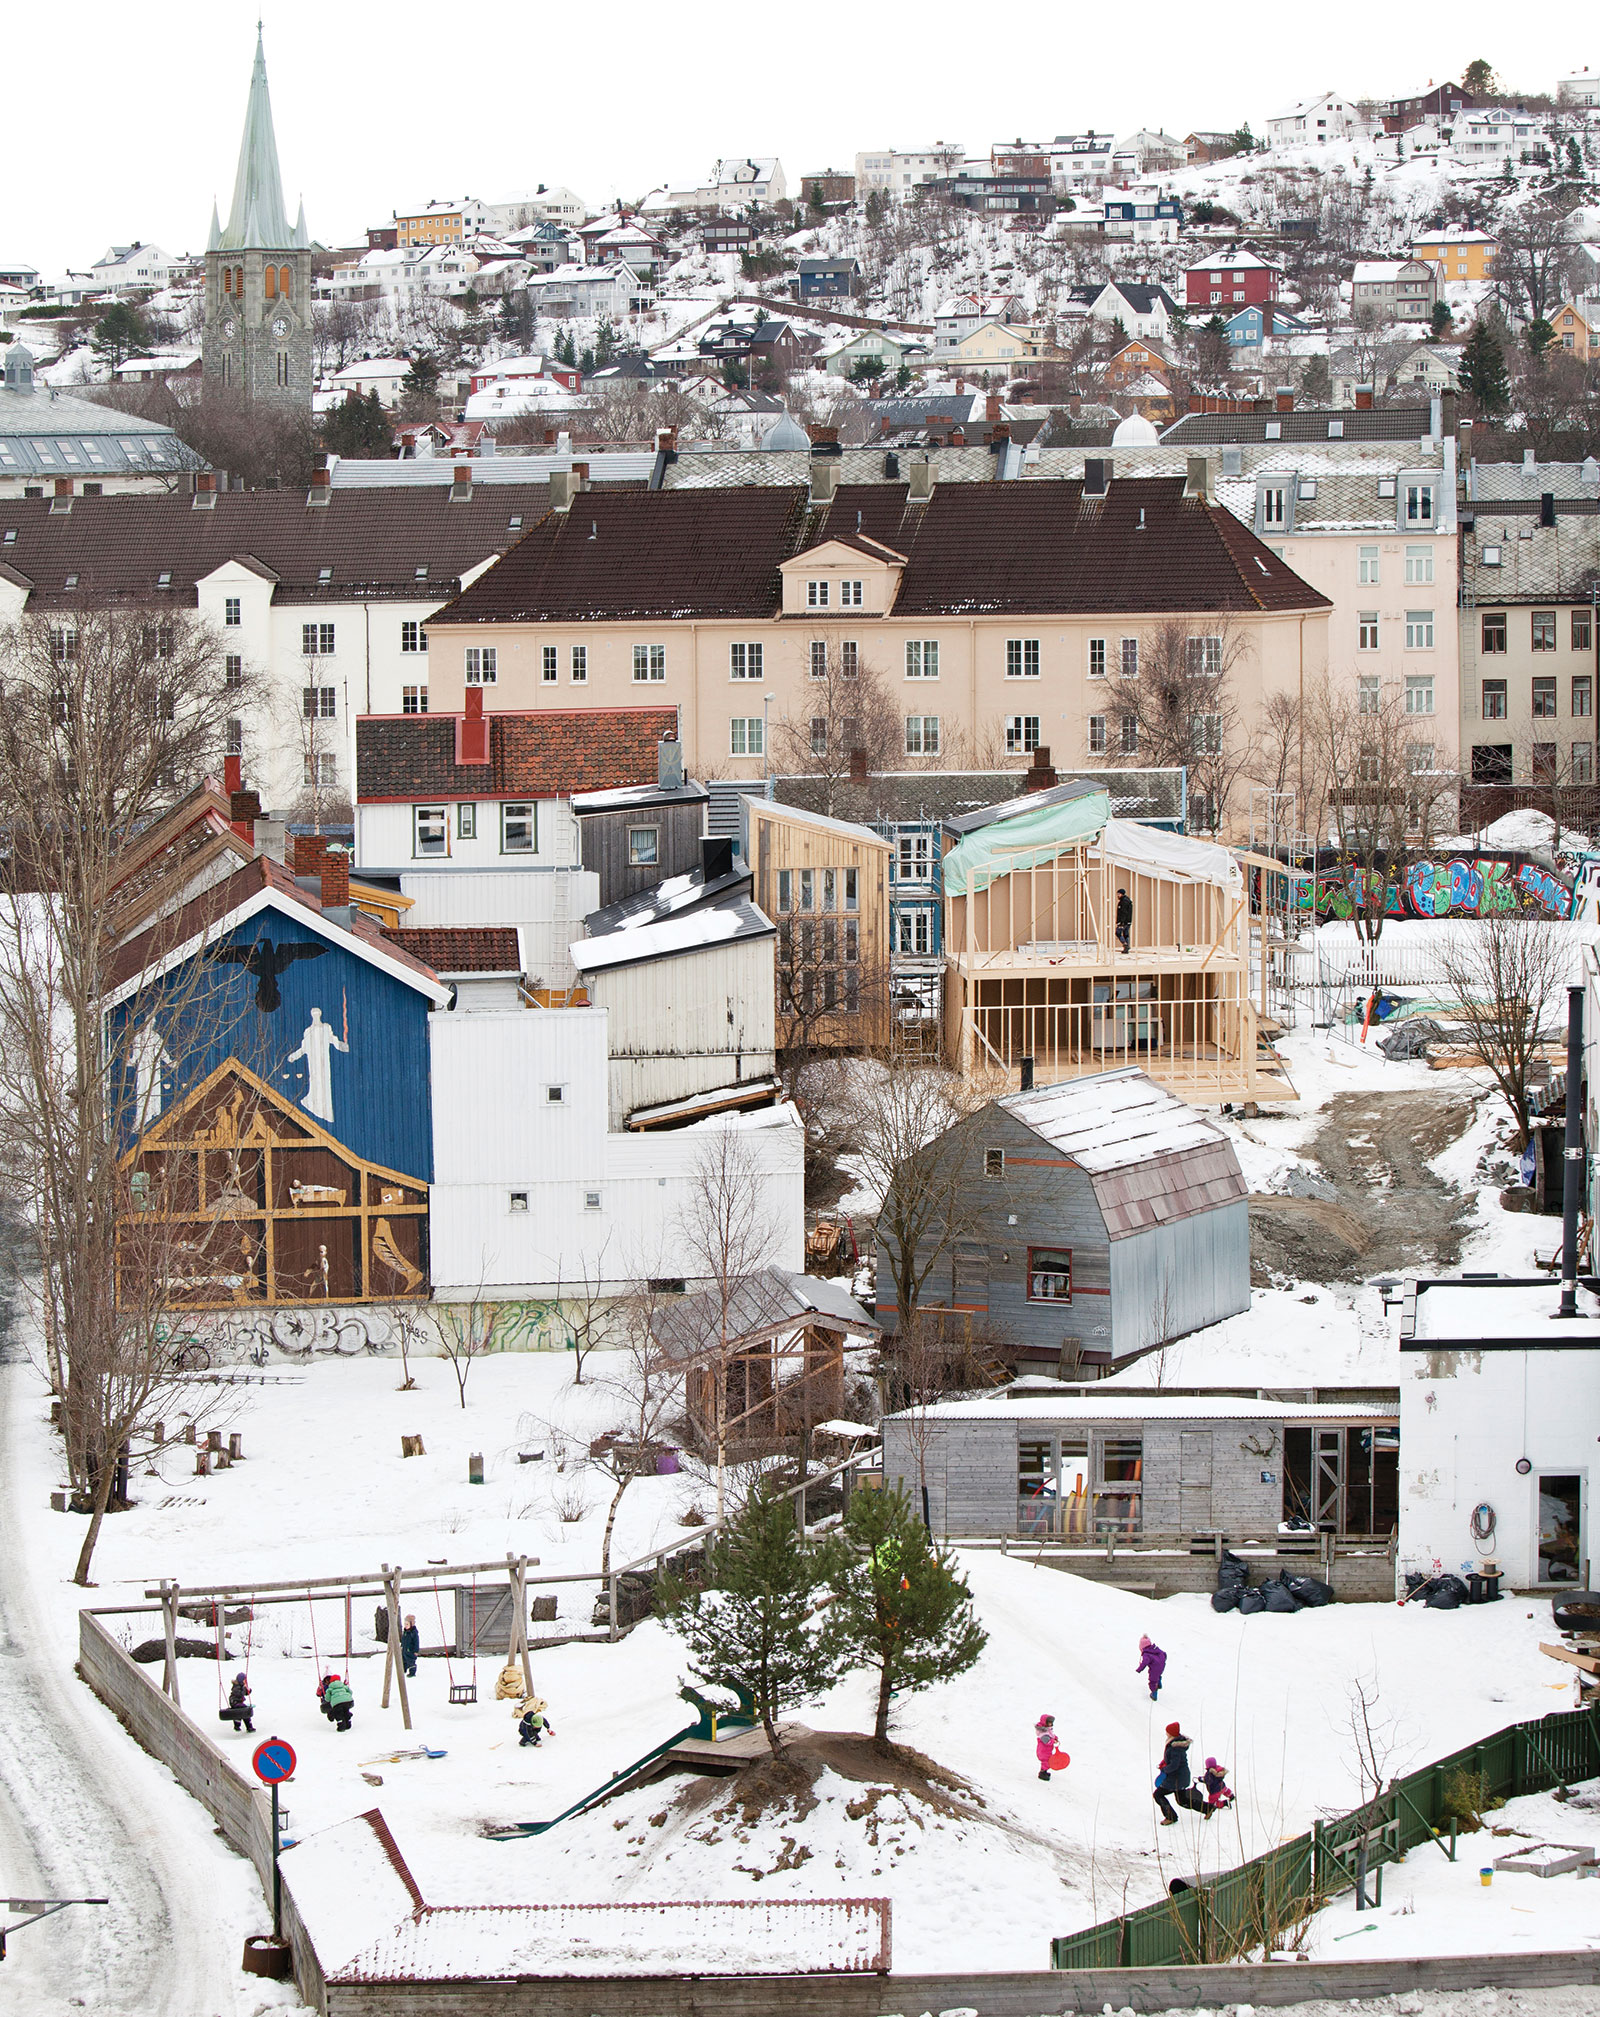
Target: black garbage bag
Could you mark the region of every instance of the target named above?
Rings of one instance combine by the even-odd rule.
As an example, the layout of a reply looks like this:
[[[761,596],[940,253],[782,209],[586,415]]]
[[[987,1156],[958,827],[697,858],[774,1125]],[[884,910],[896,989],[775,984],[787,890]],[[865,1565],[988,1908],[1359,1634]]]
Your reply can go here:
[[[1322,1607],[1335,1601],[1335,1593],[1331,1586],[1312,1577],[1301,1575],[1292,1575],[1285,1570],[1281,1575],[1281,1580],[1303,1606],[1315,1608]]]
[[[1211,1597],[1211,1606],[1214,1612],[1223,1613],[1240,1608],[1242,1598],[1246,1593],[1246,1586],[1233,1582],[1221,1583]]]
[[[1227,1587],[1244,1588],[1249,1582],[1249,1566],[1230,1551],[1225,1551],[1218,1565],[1217,1586],[1219,1590]]]
[[[1421,1572],[1406,1572],[1405,1577],[1406,1592],[1408,1597],[1413,1596],[1431,1579],[1425,1574]]]
[[[1268,1608],[1264,1589],[1246,1586],[1238,1592],[1237,1608],[1241,1615],[1254,1615]]]
[[[1425,1607],[1452,1611],[1468,1599],[1468,1591],[1465,1582],[1459,1577],[1452,1575],[1443,1575],[1435,1579],[1424,1598]]]
[[[1271,1581],[1264,1585],[1261,1592],[1265,1609],[1270,1612],[1282,1614],[1298,1611],[1302,1606],[1289,1587],[1281,1581]]]

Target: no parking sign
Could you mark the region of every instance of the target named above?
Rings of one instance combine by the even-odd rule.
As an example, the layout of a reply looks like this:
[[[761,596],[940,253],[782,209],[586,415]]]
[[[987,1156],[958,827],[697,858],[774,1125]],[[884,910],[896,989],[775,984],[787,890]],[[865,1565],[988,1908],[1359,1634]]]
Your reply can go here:
[[[268,1738],[257,1747],[252,1758],[252,1765],[257,1775],[265,1784],[275,1787],[292,1776],[296,1767],[296,1753],[287,1740],[274,1736]]]

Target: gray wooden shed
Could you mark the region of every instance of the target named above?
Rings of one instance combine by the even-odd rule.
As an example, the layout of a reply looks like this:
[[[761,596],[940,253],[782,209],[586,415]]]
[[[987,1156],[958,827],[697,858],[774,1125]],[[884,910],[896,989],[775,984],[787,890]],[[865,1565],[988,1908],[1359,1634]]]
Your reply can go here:
[[[1231,1142],[1219,1125],[1134,1067],[1012,1094],[990,1103],[924,1152],[960,1154],[965,1174],[959,1190],[960,1225],[930,1234],[925,1251],[943,1248],[922,1289],[920,1312],[942,1311],[975,1339],[992,1339],[1018,1362],[1070,1374],[1079,1367],[1102,1368],[1248,1309],[1250,1297],[1248,1189]],[[896,1318],[893,1280],[880,1245],[877,1304],[880,1321],[892,1332]]]

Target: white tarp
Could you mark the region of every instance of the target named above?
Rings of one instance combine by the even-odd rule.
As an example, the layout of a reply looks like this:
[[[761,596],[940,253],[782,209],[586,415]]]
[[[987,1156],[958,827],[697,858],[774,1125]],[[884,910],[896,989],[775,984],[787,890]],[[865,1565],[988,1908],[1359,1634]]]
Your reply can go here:
[[[1136,821],[1127,820],[1109,816],[1097,843],[1090,848],[1092,853],[1141,873],[1211,883],[1233,890],[1243,889],[1242,870],[1229,852],[1220,845],[1180,835]]]

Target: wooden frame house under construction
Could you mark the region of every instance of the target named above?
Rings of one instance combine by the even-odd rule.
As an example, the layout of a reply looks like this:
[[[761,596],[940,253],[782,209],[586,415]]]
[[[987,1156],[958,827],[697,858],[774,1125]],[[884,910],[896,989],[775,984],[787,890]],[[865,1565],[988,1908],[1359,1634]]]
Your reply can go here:
[[[945,823],[945,1055],[967,1075],[1002,1072],[1011,1084],[1057,1082],[1134,1064],[1190,1102],[1279,1101],[1297,1097],[1279,1059],[1259,1038],[1257,1008],[1251,997],[1249,900],[1241,870],[1227,849],[1112,816],[1106,791],[1070,783]],[[1126,951],[1117,936],[1117,906],[1123,890],[1133,905]]]

